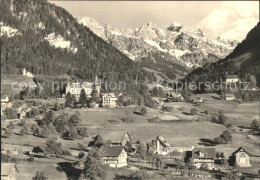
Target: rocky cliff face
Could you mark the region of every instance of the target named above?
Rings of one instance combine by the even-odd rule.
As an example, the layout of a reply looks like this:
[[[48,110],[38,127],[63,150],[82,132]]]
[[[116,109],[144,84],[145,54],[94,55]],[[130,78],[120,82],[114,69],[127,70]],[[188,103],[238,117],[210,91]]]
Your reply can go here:
[[[78,22],[88,27],[96,34],[128,56],[131,60],[137,61],[144,57],[154,57],[154,55],[168,61],[178,63],[189,69],[191,69],[202,66],[207,63],[215,62],[220,59],[231,53],[238,43],[235,41],[220,39],[221,38],[214,39],[208,36],[198,29],[181,25],[177,23],[173,23],[167,27],[164,28],[150,22],[136,29],[118,29],[109,25],[101,23],[89,17],[77,17]],[[150,58],[154,61],[158,60],[155,58]]]

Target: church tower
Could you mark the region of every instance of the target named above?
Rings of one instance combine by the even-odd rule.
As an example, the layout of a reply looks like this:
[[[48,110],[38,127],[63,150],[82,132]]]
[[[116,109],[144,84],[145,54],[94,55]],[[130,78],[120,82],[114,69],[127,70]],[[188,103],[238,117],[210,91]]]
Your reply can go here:
[[[96,74],[95,79],[93,85],[94,85],[94,89],[97,90],[98,94],[99,97],[100,93],[100,81],[97,76]]]

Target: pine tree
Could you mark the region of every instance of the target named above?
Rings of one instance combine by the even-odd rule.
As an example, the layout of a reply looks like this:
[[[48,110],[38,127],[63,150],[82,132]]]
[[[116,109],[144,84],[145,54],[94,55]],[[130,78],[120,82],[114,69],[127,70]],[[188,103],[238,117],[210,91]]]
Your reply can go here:
[[[72,97],[70,92],[69,91],[66,95],[66,99],[65,106],[67,107],[71,107],[72,101]]]
[[[82,107],[87,101],[86,93],[84,89],[82,89],[80,94],[79,103],[82,104]]]

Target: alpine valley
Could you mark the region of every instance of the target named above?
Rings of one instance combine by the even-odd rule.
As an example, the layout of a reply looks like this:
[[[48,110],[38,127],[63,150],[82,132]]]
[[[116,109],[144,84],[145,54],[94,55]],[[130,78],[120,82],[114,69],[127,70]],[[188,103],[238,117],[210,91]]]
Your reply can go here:
[[[86,26],[96,34],[107,42],[115,47],[134,61],[140,62],[143,68],[150,71],[155,72],[155,71],[160,75],[165,74],[164,78],[175,79],[178,75],[182,76],[191,70],[209,63],[215,62],[225,57],[234,50],[238,41],[222,39],[219,37],[215,39],[207,35],[200,29],[179,24],[175,22],[166,27],[160,27],[157,25],[149,22],[139,28],[133,29],[125,28],[127,29],[118,29],[110,25],[101,23],[92,18],[86,17],[78,17],[76,21]]]

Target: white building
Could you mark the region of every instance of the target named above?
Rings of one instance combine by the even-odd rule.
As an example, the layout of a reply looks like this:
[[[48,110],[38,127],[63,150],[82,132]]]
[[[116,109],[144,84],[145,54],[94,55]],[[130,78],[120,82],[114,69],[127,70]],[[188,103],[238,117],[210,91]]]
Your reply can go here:
[[[67,87],[66,88],[66,95],[69,92],[76,97],[76,100],[79,100],[80,94],[82,89],[84,89],[86,94],[87,98],[90,98],[91,96],[91,94],[93,90],[97,90],[98,94],[99,97],[100,91],[100,87],[99,83],[100,84],[98,79],[96,75],[95,81],[93,82],[86,82],[78,83],[80,82],[74,83],[68,83]]]
[[[127,166],[127,154],[123,146],[102,146],[99,151],[102,158],[102,162],[105,164],[107,164],[111,167],[122,167]]]
[[[14,163],[1,163],[1,180],[16,180],[16,176],[15,174],[16,172]]]
[[[235,83],[239,81],[239,79],[237,75],[227,75],[226,78],[226,83]]]
[[[103,108],[105,106],[115,107],[117,104],[117,102],[118,98],[114,96],[116,95],[113,93],[102,93],[101,96],[102,100],[102,104]]]

